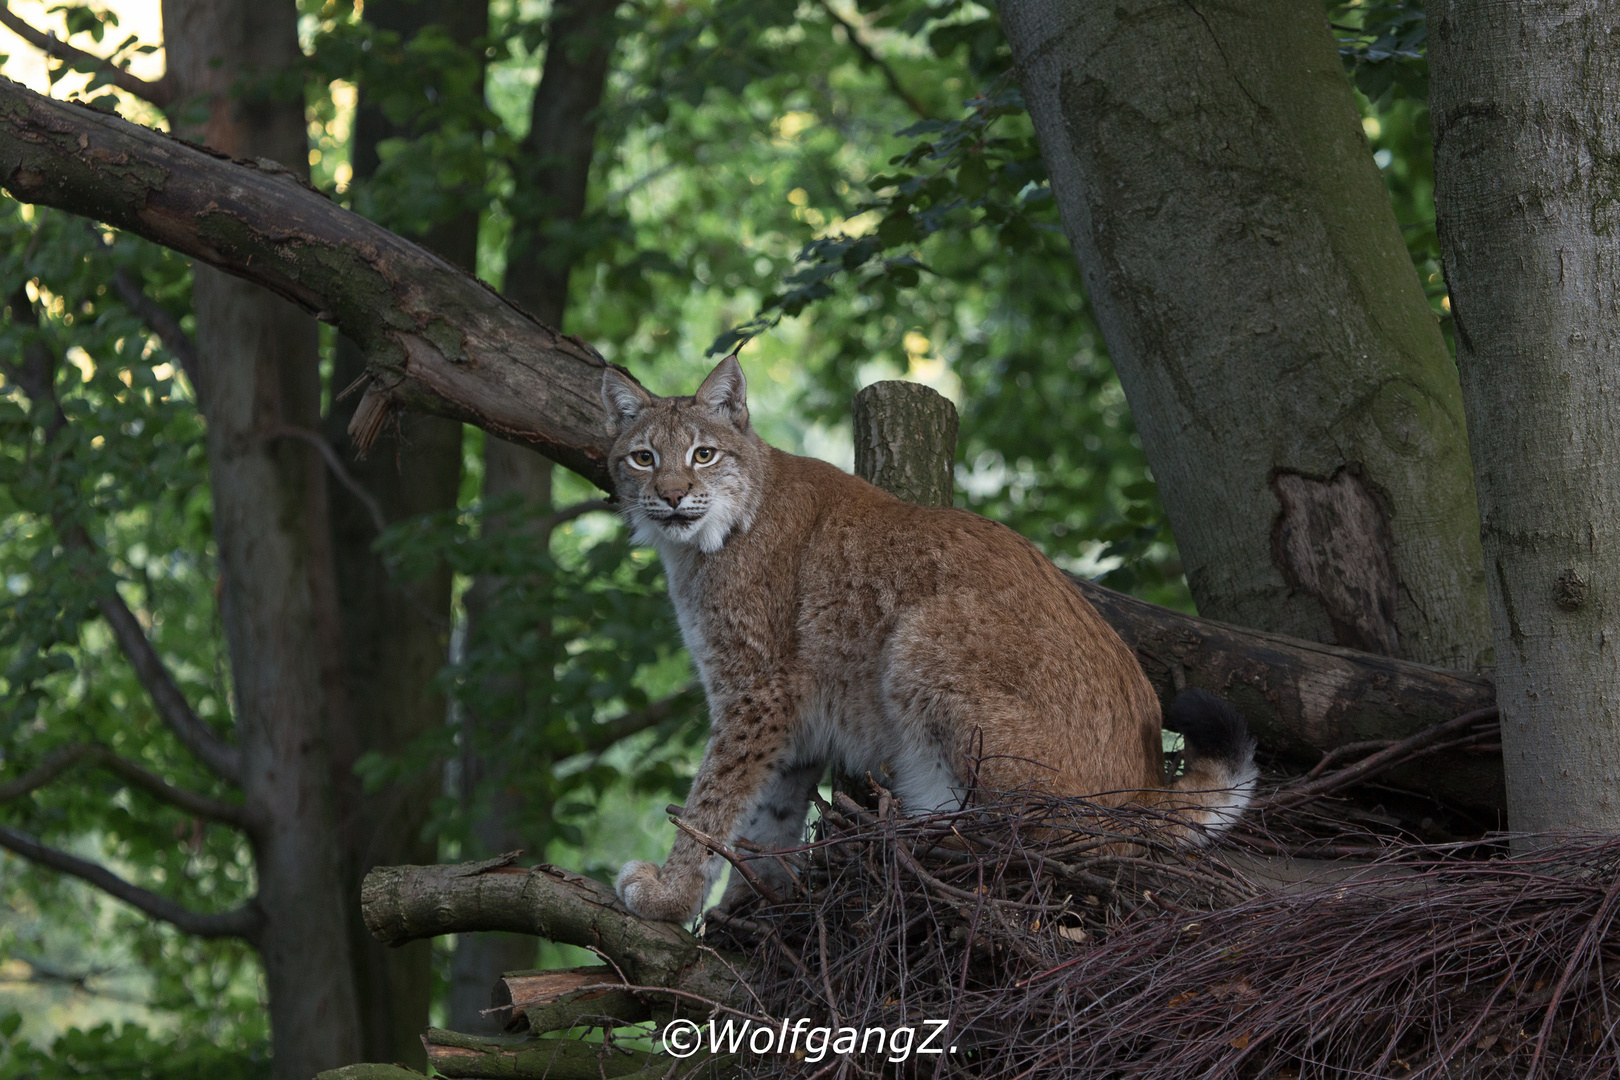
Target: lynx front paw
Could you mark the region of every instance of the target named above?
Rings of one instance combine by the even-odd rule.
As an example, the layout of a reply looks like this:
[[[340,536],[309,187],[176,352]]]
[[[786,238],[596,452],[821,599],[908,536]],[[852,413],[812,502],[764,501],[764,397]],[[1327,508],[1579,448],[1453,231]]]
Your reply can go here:
[[[703,898],[701,888],[681,889],[679,880],[665,882],[658,865],[643,861],[633,861],[624,865],[616,880],[616,891],[619,898],[633,914],[643,918],[677,922],[685,922],[697,916]]]

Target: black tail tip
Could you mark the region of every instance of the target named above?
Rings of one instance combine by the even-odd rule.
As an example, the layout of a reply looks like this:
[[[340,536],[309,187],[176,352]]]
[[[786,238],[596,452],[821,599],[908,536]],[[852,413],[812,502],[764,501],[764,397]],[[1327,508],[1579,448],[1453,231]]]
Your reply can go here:
[[[1233,706],[1215,694],[1201,689],[1190,689],[1179,693],[1165,717],[1164,728],[1182,734],[1186,747],[1200,756],[1233,762],[1246,762],[1251,759],[1255,745],[1247,730],[1246,722]]]

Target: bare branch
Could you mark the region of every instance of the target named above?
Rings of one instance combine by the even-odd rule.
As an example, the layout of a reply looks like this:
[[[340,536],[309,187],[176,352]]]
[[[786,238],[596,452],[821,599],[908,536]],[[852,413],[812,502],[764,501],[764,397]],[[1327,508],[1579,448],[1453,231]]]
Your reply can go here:
[[[0,82],[0,182],[14,198],[88,215],[255,282],[339,326],[367,356],[374,413],[413,407],[477,424],[500,437],[527,445],[607,488],[606,456],[610,441],[599,394],[606,361],[587,344],[534,320],[460,269],[336,204],[295,179],[253,162],[239,162],[86,107],[42,97],[14,83]],[[424,327],[453,328],[450,337]]]
[[[40,31],[10,12],[4,0],[0,0],[0,23],[27,42],[52,57],[72,63],[88,60],[96,62],[99,70],[111,73],[111,80],[115,86],[160,108],[164,108],[172,102],[174,96],[173,85],[167,74],[157,81],[149,81],[135,76],[109,60],[81,50],[56,37],[55,33]]]
[[[45,845],[22,833],[0,826],[0,846],[34,862],[81,879],[156,919],[169,923],[184,932],[206,938],[235,937],[257,944],[266,917],[254,900],[230,911],[215,913],[197,912],[177,902],[124,880],[98,864]]]
[[[87,761],[96,764],[164,802],[197,816],[242,828],[250,826],[245,807],[172,785],[156,774],[116,754],[108,748],[92,744],[73,744],[55,749],[35,768],[16,780],[0,785],[0,803],[5,803],[44,786],[80,762]]]
[[[243,805],[222,800],[170,784],[161,777],[103,747],[87,747],[89,759],[128,782],[141,788],[160,800],[196,816],[245,829],[250,828],[251,823],[247,810]]]
[[[18,779],[0,785],[0,803],[8,802],[46,785],[71,768],[86,756],[87,747],[80,745],[71,745],[58,748],[50,752],[41,763]]]
[[[652,703],[642,710],[630,711],[590,728],[582,737],[584,742],[583,753],[596,753],[604,751],[625,738],[660,724],[679,708],[699,700],[699,691],[688,689]]]
[[[895,94],[922,120],[936,119],[905,88],[892,68],[865,43],[858,32],[857,28],[838,14],[827,0],[815,0],[818,4],[835,23],[843,28],[851,45],[867,63],[881,72]]]
[[[233,783],[240,784],[241,754],[239,749],[225,742],[192,709],[148,639],[138,620],[119,594],[115,590],[97,599],[97,605],[162,719],[196,757],[215,774]]]

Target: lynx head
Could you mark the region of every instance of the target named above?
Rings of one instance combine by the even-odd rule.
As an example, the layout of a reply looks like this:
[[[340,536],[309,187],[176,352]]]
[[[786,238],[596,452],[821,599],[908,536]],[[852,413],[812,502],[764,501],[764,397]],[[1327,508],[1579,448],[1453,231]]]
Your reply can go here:
[[[612,367],[605,370],[602,394],[614,440],[607,464],[636,542],[656,546],[691,545],[708,554],[717,551],[733,532],[750,527],[761,498],[766,446],[749,425],[744,374],[734,357],[727,357],[708,376],[692,397],[657,398]]]

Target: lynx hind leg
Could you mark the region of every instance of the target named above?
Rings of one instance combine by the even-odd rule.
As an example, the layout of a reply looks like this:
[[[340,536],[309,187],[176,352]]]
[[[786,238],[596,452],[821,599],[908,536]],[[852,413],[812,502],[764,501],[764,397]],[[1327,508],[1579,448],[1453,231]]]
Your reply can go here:
[[[736,832],[736,837],[750,841],[769,851],[798,847],[802,841],[811,793],[819,782],[825,770],[823,761],[778,764],[774,766],[758,797]],[[749,868],[772,887],[788,883],[788,874],[777,857],[749,859]],[[732,907],[755,894],[746,879],[734,868],[721,903],[724,908]]]

